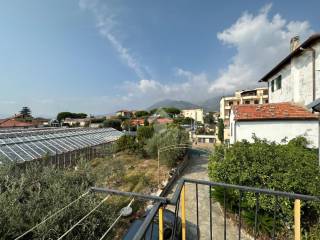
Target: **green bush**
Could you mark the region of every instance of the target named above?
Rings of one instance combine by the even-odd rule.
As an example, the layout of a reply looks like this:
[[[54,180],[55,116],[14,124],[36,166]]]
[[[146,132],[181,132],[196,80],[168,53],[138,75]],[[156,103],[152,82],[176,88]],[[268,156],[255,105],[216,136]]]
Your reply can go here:
[[[303,136],[292,140],[287,144],[282,145],[268,142],[254,137],[254,143],[250,143],[246,141],[238,142],[229,148],[222,146],[216,147],[214,155],[210,156],[209,175],[211,180],[217,182],[221,182],[275,190],[319,196],[320,192],[320,173],[317,154],[315,150],[306,148],[307,142]],[[275,201],[273,197],[264,195],[260,195],[259,202],[260,202],[259,219],[261,215],[260,230],[263,234],[270,234]],[[307,233],[310,227],[318,221],[320,214],[320,207],[319,203],[302,201],[302,226]],[[283,198],[279,198],[279,212],[280,220],[277,225],[280,229],[282,233],[288,231],[288,227],[292,226],[293,214],[293,201]],[[254,219],[252,215],[255,207],[255,195],[248,192],[242,202],[243,216],[249,226],[254,223]],[[239,191],[228,191],[228,203],[227,208],[234,212],[238,209]],[[222,203],[221,195],[222,189],[215,189],[212,194]]]
[[[90,186],[94,186],[95,178],[90,172],[87,165],[79,166],[79,170],[62,170],[51,168],[29,163],[23,170],[18,165],[0,165],[0,233],[1,239],[14,239],[26,231],[71,202],[88,190]],[[105,195],[99,194],[95,195],[90,193],[89,194],[45,223],[41,225],[21,239],[56,239],[69,229],[73,225],[97,205]],[[114,203],[103,204],[102,206],[66,236],[65,239],[99,239],[112,222],[117,214],[121,206]]]
[[[116,129],[120,131],[122,130],[121,125],[121,120],[115,119],[107,119],[109,120],[105,120],[103,123],[103,127],[108,128],[112,128]]]
[[[136,137],[128,135],[123,135],[116,141],[115,150],[117,152],[123,151],[127,151],[132,154],[137,154],[143,157],[145,156],[145,153],[143,148],[143,144],[136,141]]]
[[[158,150],[168,146],[175,146],[181,144],[188,144],[189,140],[188,133],[182,129],[172,125],[167,127],[166,129],[163,129],[159,132],[154,134],[152,138],[149,139],[146,146],[147,152],[151,157],[157,158]],[[167,166],[172,167],[176,165],[177,161],[183,157],[187,149],[181,148],[174,148],[169,150],[160,152],[160,160],[164,162]]]
[[[153,126],[140,126],[139,128],[138,126],[137,133],[137,138],[139,142],[143,142],[152,137],[154,133],[154,129]]]

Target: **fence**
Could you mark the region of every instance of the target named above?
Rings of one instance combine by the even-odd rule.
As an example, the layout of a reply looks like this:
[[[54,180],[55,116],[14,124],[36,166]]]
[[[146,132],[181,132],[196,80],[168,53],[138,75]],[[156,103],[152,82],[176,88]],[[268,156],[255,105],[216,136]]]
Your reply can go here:
[[[230,184],[212,182],[189,179],[181,179],[171,199],[160,197],[144,195],[135,193],[121,192],[116,190],[92,188],[93,191],[100,192],[137,197],[150,200],[154,202],[153,208],[145,218],[141,226],[133,239],[135,240],[148,239],[153,239],[153,235],[154,224],[158,225],[158,235],[160,240],[167,239],[186,239],[187,229],[186,209],[189,208],[185,198],[188,191],[188,187],[193,184],[196,188],[195,194],[196,202],[196,208],[191,210],[196,211],[196,221],[197,229],[196,236],[188,236],[192,239],[200,239],[200,234],[199,213],[198,188],[200,185],[208,187],[209,200],[208,205],[210,227],[206,235],[211,239],[222,239],[216,238],[212,228],[214,219],[212,217],[212,198],[210,194],[214,188],[222,188],[224,193],[223,198],[224,205],[225,207],[227,199],[226,190],[233,190],[239,192],[238,211],[238,220],[237,224],[238,230],[238,234],[237,239],[242,239],[243,221],[241,214],[242,202],[246,194],[254,194],[255,198],[255,208],[252,210],[254,214],[254,226],[252,234],[254,239],[257,239],[259,234],[259,200],[262,195],[274,198],[274,213],[273,218],[271,238],[276,240],[278,227],[277,226],[280,216],[279,217],[278,207],[281,202],[281,198],[290,199],[294,200],[294,231],[293,235],[295,240],[301,240],[301,201],[310,201],[320,203],[320,197],[269,190]],[[167,205],[174,205],[174,213],[175,217],[174,224],[170,230],[166,229],[164,223],[164,211]],[[223,224],[223,239],[227,239],[227,209],[224,207],[223,214],[224,223]]]

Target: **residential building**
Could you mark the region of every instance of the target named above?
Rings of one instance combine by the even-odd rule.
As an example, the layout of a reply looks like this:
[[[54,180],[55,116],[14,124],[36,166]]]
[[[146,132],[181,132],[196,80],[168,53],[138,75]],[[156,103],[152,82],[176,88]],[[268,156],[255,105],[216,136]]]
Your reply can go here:
[[[204,113],[203,109],[199,108],[197,109],[187,109],[181,110],[181,114],[185,117],[191,118],[198,122],[202,123],[203,125],[204,121]]]
[[[224,134],[224,138],[226,142],[230,139],[229,124],[229,117],[232,106],[234,106],[244,104],[248,105],[253,104],[261,104],[268,103],[268,88],[266,87],[259,87],[261,88],[257,88],[249,90],[245,90],[237,91],[235,92],[234,96],[222,97],[220,101],[220,117],[224,122],[224,128],[225,126]]]
[[[265,75],[259,81],[268,83],[269,93],[269,103],[288,102],[293,102],[304,105],[307,105],[314,101],[320,97],[320,33],[313,35],[300,45],[298,36],[291,39],[290,50],[291,50],[290,54],[286,57]]]
[[[145,120],[144,118],[136,118],[138,119],[134,119],[130,120],[130,125],[133,126],[144,126]]]
[[[308,111],[305,107],[286,102],[284,103],[276,103],[257,105],[239,105],[232,108],[230,116],[230,143],[232,144],[237,141],[246,140],[252,143],[254,135],[259,138],[266,139],[269,141],[274,141],[277,143],[282,143],[284,139],[288,141],[299,136],[304,136],[310,143],[310,147],[318,147],[318,133],[319,129],[318,124],[318,116]]]
[[[116,112],[116,114],[118,117],[131,118],[133,115],[131,111],[127,110],[120,110]]]
[[[82,127],[89,126],[91,119],[89,118],[76,119],[70,118],[66,118],[65,120],[64,118],[63,124],[65,125],[69,125],[71,127],[75,127],[77,126]]]
[[[216,135],[197,134],[194,134],[192,137],[194,138],[192,139],[194,143],[201,145],[214,145],[212,144],[216,143]]]
[[[10,117],[12,118],[2,119],[0,121],[0,128],[26,128],[35,127],[35,125],[31,122],[20,121],[14,117]]]

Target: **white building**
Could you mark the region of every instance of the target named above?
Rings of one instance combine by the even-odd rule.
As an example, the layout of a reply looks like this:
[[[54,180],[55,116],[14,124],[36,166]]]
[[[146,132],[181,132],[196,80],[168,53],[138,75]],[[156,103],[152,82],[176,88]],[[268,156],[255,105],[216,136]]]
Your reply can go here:
[[[197,109],[186,109],[181,111],[181,112],[184,117],[188,117],[193,119],[198,122],[204,123],[204,113],[203,109],[199,109],[201,108]]]
[[[232,96],[222,97],[220,101],[220,117],[224,122],[224,138],[225,140],[229,140],[230,136],[229,125],[229,117],[232,106],[244,104],[261,104],[268,103],[268,88],[266,87],[261,87],[259,88],[255,88],[255,89],[236,91],[234,95],[235,96]]]
[[[283,139],[290,140],[299,136],[304,136],[310,143],[310,147],[318,147],[318,133],[319,129],[318,124],[318,117],[310,112],[306,108],[290,103],[277,103],[275,104],[249,105],[239,105],[233,107],[230,116],[230,143],[232,144],[237,141],[246,140],[250,142],[253,142],[252,136],[254,135],[260,138],[281,143]]]
[[[267,82],[269,90],[269,103],[288,102],[293,102],[304,105],[308,105],[315,100],[320,97],[320,34],[314,34],[300,45],[298,37],[294,37],[291,41],[290,54],[285,58],[269,72],[265,76],[260,79],[260,82]]]

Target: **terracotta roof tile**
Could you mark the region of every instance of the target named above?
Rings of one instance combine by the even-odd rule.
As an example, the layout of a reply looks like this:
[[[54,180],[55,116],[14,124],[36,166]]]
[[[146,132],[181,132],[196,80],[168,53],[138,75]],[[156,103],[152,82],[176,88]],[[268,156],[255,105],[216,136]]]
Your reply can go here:
[[[268,104],[250,105],[238,105],[233,107],[234,115],[235,120],[241,121],[248,120],[246,121],[255,120],[274,120],[297,119],[310,119],[308,120],[318,119],[317,115],[312,113],[305,108],[301,106],[296,105],[292,103],[284,102],[286,103],[272,103]]]

